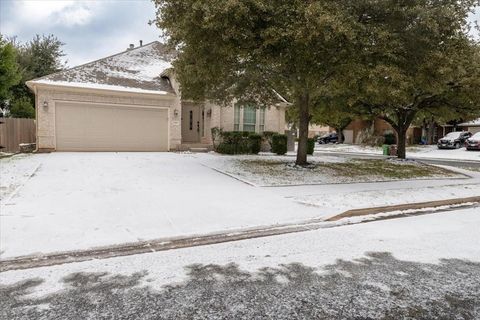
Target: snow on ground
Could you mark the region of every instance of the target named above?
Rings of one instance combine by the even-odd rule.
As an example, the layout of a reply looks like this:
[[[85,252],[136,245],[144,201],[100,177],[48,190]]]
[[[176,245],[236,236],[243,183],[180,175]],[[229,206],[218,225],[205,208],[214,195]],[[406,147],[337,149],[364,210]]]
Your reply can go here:
[[[322,194],[306,195],[292,198],[301,203],[322,207],[333,207],[346,210],[358,208],[365,208],[423,202],[459,198],[472,197],[480,195],[480,184],[453,185],[420,187],[410,189],[384,189],[354,192],[350,192],[329,194]]]
[[[464,148],[456,149],[439,149],[434,145],[424,146],[419,145],[407,147],[407,158],[418,159],[424,159],[428,158],[443,159],[468,160],[480,161],[480,152],[474,151],[468,151]],[[382,147],[375,147],[359,145],[343,144],[317,144],[315,147],[315,151],[320,152],[341,152],[371,154],[382,155]]]
[[[407,156],[409,156],[420,159],[425,158],[438,158],[445,159],[468,160],[473,160],[480,161],[480,152],[476,151],[468,151],[464,148],[456,149],[439,149],[435,146],[412,146],[407,149]]]
[[[18,156],[8,157],[0,159],[0,204],[6,201],[8,197],[12,195],[22,185],[34,174],[40,163],[42,155],[23,154]]]
[[[214,154],[144,153],[53,153],[51,154],[23,155],[0,159],[2,195],[0,203],[0,242],[1,258],[30,254],[81,249],[169,237],[194,235],[236,229],[290,223],[335,215],[360,204],[385,205],[399,201],[406,202],[418,199],[440,200],[460,196],[469,196],[476,192],[478,187],[464,187],[480,183],[480,173],[472,173],[476,178],[465,179],[400,181],[377,183],[352,183],[333,185],[311,185],[268,188],[256,188],[207,167],[216,164],[230,163],[236,157],[226,157]],[[321,156],[322,160],[331,164],[342,163],[342,158]],[[316,207],[303,204],[298,201],[315,203]],[[309,174],[300,169],[298,174]],[[428,193],[424,198],[420,193]],[[237,157],[244,160],[250,157]]]
[[[130,275],[136,272],[147,272],[142,284],[161,290],[164,285],[177,283],[188,278],[186,266],[215,264],[223,267],[235,262],[242,271],[254,272],[266,267],[273,268],[288,264],[295,263],[314,268],[315,272],[325,273],[324,266],[335,263],[337,259],[352,260],[364,257],[367,252],[387,252],[392,254],[396,259],[424,263],[438,263],[442,259],[463,259],[474,262],[480,262],[480,234],[477,229],[480,222],[479,207],[433,214],[365,223],[263,238],[259,238],[227,243],[115,258],[24,270],[8,271],[1,274],[0,284],[7,285],[33,278],[38,278],[44,281],[33,292],[34,296],[38,296],[62,289],[64,285],[63,278],[73,273],[84,272]]]
[[[379,181],[429,179],[447,178],[459,176],[449,171],[441,168],[426,165],[419,162],[376,159],[347,159],[337,156],[310,156],[308,160],[310,164],[307,168],[294,165],[295,158],[288,156],[251,155],[247,156],[219,156],[205,163],[213,168],[246,182],[256,186],[284,186],[310,184],[324,184],[368,182]]]
[[[2,174],[11,172],[11,176],[19,177],[21,181],[8,183],[13,187],[24,184],[14,196],[1,203],[0,244],[2,258],[29,254],[78,249],[168,237],[210,233],[224,230],[292,222],[335,214],[339,210],[307,207],[266,190],[252,187],[202,165],[200,157],[213,157],[208,155],[164,153],[53,153],[1,160]],[[25,181],[23,174],[18,173],[24,167],[27,177],[38,162],[40,166],[33,177]]]

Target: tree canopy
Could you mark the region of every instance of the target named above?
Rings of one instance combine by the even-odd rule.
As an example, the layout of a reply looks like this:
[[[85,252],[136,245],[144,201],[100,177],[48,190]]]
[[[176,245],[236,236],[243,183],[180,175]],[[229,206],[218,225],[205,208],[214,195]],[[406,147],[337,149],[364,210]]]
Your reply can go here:
[[[189,99],[200,100],[209,99],[226,105],[234,100],[266,105],[273,103],[278,99],[275,91],[280,93],[299,110],[299,144],[297,156],[297,164],[306,164],[306,148],[312,101],[326,92],[329,81],[347,70],[346,64],[353,51],[352,44],[355,36],[343,7],[333,0],[324,1],[234,0],[187,0],[183,1],[171,0],[155,0],[157,8],[157,26],[165,31],[171,45],[179,49],[178,59],[173,63],[182,88],[182,95]]]
[[[352,76],[356,87],[351,91],[353,104],[360,113],[375,115],[389,122],[398,134],[399,157],[405,158],[405,135],[408,128],[419,114],[444,114],[454,118],[478,112],[480,108],[480,58],[479,43],[469,35],[467,16],[477,0],[444,0],[440,1],[418,0],[399,2],[395,0],[378,1],[372,0],[362,0],[351,3],[350,11],[358,17],[359,25],[358,39],[365,44],[358,56],[358,65],[353,70]]]
[[[15,38],[11,39],[7,44],[13,52],[16,69],[15,73],[17,81],[12,85],[8,89],[10,115],[14,117],[34,117],[34,98],[32,94],[25,84],[26,81],[60,71],[65,68],[65,63],[61,60],[65,55],[62,50],[63,42],[53,35],[36,35],[31,41],[24,43],[17,42]],[[0,99],[5,100],[0,94]]]
[[[5,103],[11,96],[10,91],[11,87],[18,84],[21,78],[21,75],[19,71],[19,67],[16,61],[16,53],[14,48],[12,44],[7,42],[3,38],[0,34],[0,106],[2,109],[5,108]]]
[[[470,36],[467,16],[478,0],[416,0],[400,1],[394,0],[324,1],[236,0],[154,0],[157,8],[156,25],[164,31],[169,43],[179,50],[178,58],[174,63],[175,71],[180,81],[183,97],[199,101],[207,99],[226,104],[234,100],[267,105],[276,100],[275,90],[292,103],[299,120],[299,142],[296,163],[302,165],[306,163],[306,145],[309,123],[316,110],[331,112],[330,118],[346,118],[349,114],[382,118],[392,125],[398,135],[399,157],[405,157],[406,130],[419,114],[434,113],[448,107],[452,115],[471,114],[479,109],[480,79],[479,43]]]

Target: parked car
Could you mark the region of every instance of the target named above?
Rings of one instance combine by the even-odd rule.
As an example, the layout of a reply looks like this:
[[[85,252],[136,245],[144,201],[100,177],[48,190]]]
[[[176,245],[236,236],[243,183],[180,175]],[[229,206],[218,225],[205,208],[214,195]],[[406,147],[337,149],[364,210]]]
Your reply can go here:
[[[438,141],[437,145],[439,149],[457,149],[463,146],[464,145],[466,140],[471,137],[471,133],[466,131],[458,131],[456,132],[451,132],[449,133]]]
[[[336,143],[338,142],[338,136],[336,132],[334,132],[332,133],[326,134],[322,136],[320,136],[317,140],[317,142],[321,144]]]
[[[467,150],[480,150],[480,131],[469,138],[467,140],[465,144]]]

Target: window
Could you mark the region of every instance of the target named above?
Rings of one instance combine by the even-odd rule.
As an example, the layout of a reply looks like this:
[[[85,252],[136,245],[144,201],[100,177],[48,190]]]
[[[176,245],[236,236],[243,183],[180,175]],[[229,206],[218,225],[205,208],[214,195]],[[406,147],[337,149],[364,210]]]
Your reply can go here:
[[[189,112],[189,130],[192,130],[193,128],[193,112],[191,109]]]
[[[263,133],[264,132],[265,122],[265,108],[261,108],[257,111],[259,111],[259,127],[258,131],[259,133]]]
[[[245,106],[243,109],[243,127],[242,131],[256,132],[256,120],[257,119],[256,114],[257,110],[255,107],[249,106]]]
[[[241,107],[239,105],[235,105],[234,108],[234,131],[239,131],[240,129],[240,111]]]
[[[262,133],[265,128],[265,108],[257,108],[253,106],[246,106],[234,105],[234,131],[240,131],[257,132]]]

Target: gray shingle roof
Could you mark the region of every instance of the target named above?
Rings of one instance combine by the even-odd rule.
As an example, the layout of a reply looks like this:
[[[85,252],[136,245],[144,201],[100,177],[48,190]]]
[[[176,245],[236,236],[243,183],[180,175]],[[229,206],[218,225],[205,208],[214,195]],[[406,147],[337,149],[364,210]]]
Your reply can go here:
[[[156,93],[157,94],[175,94],[168,80],[160,76],[160,74],[171,67],[171,63],[175,56],[165,45],[157,41],[117,54],[101,59],[37,79],[30,81],[31,83],[59,85],[85,88],[106,89],[124,91]]]

